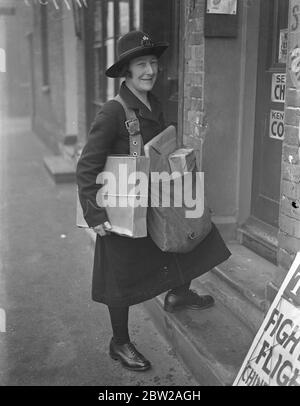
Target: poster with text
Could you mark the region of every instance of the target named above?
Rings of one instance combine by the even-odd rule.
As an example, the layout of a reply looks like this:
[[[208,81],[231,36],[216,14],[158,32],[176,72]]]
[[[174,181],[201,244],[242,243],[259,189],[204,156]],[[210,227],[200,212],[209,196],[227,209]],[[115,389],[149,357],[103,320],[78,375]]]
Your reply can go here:
[[[233,384],[235,386],[300,386],[300,252],[298,252],[296,257],[267,314],[255,338],[239,372]]]
[[[224,14],[235,15],[237,12],[237,0],[207,0],[207,13],[212,14]]]

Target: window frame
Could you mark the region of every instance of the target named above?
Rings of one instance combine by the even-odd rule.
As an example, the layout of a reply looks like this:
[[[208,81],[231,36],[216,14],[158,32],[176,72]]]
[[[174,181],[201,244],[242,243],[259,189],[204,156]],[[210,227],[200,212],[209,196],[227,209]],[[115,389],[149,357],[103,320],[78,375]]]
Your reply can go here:
[[[49,51],[48,46],[49,48],[48,35],[48,18],[47,7],[42,4],[39,5],[40,19],[40,25],[41,39],[40,43],[41,49],[41,54],[42,76],[42,91],[47,93],[50,89],[49,82]]]
[[[93,37],[91,47],[93,54],[93,83],[94,87],[93,91],[92,104],[96,107],[101,107],[109,98],[107,94],[108,88],[108,81],[113,80],[113,93],[117,94],[122,79],[118,78],[114,79],[106,77],[105,72],[108,67],[107,64],[107,55],[108,47],[107,40],[114,40],[114,62],[117,58],[116,42],[120,36],[121,23],[120,18],[120,2],[128,3],[129,7],[129,21],[128,25],[130,30],[137,29],[141,29],[142,15],[142,0],[96,0],[93,3],[93,9],[95,10],[96,5],[100,3],[102,12],[101,14],[102,18],[102,42],[95,42],[95,25],[97,22],[94,16],[92,21],[93,27]],[[109,37],[107,33],[108,25],[108,4],[113,2],[113,20],[114,22],[113,35]],[[134,25],[136,20],[135,11],[136,1],[140,3],[138,8],[139,12],[137,19],[139,23],[138,28]],[[95,52],[101,52],[101,58],[99,55],[99,67],[95,66],[96,62]],[[99,83],[99,89],[95,88],[96,83]],[[95,75],[99,75],[99,79],[95,79]]]

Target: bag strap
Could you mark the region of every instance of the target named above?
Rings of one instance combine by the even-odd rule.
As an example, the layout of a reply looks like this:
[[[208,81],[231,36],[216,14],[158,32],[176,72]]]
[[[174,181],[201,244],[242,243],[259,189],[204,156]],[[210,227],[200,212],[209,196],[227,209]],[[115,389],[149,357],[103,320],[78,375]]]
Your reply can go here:
[[[143,142],[140,130],[140,124],[138,119],[133,109],[129,108],[125,102],[119,94],[113,99],[118,102],[122,105],[125,112],[126,118],[125,125],[127,130],[129,134],[129,148],[131,156],[141,156],[143,151],[142,146],[143,148]]]

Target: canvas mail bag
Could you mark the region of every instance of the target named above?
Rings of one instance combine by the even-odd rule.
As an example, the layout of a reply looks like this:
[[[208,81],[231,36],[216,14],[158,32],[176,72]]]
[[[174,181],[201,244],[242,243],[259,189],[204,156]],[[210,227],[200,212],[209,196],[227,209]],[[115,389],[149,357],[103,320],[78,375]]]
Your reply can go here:
[[[114,98],[123,106],[126,116],[126,120],[125,124],[129,134],[129,143],[130,155],[108,155],[104,169],[98,176],[96,182],[100,185],[105,178],[105,173],[112,174],[116,180],[116,186],[107,182],[98,190],[96,199],[99,207],[103,207],[103,201],[109,202],[105,208],[110,223],[113,228],[109,231],[122,235],[134,238],[141,238],[147,236],[147,215],[148,193],[148,183],[143,185],[142,192],[140,187],[138,174],[141,173],[147,175],[142,178],[148,182],[149,174],[150,159],[143,154],[143,144],[141,135],[139,122],[134,111],[128,108],[119,95]],[[82,227],[89,227],[84,219],[82,210],[78,197],[77,202],[77,226]],[[130,178],[130,184],[127,183]]]
[[[148,209],[147,216],[147,225],[149,234],[158,247],[163,251],[178,253],[185,253],[194,249],[208,234],[211,230],[212,226],[210,212],[205,198],[204,189],[204,178],[200,176],[197,165],[195,151],[190,148],[177,148],[176,141],[176,130],[174,126],[170,126],[150,141],[145,146],[145,153],[150,159],[150,172],[151,202]],[[192,205],[188,204],[185,194],[189,195],[190,201],[197,200],[198,211],[192,211]],[[172,180],[167,176],[158,178],[154,176],[154,172],[162,174],[163,171],[168,175],[172,175]],[[199,188],[203,188],[201,194]],[[196,188],[199,189],[197,193]]]

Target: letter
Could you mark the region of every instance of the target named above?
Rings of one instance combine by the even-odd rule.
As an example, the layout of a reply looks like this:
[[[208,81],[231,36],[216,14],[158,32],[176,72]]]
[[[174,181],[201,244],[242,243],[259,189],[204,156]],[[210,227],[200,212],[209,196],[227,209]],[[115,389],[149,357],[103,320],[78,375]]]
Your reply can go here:
[[[289,382],[288,386],[300,386],[300,382],[298,381],[297,380],[299,376],[300,378],[299,369],[297,368],[296,367],[293,375]]]
[[[292,291],[291,289],[291,293],[296,296],[298,295],[298,291],[300,288],[300,272],[298,271],[293,277],[293,281],[298,277],[297,283],[296,281],[294,288],[293,289]]]
[[[103,171],[105,172],[102,172],[98,175],[96,180],[96,184],[103,184],[103,185],[98,191],[96,195],[96,201],[99,207],[115,207],[117,206],[116,199],[117,192],[116,187],[116,179],[113,173],[107,171]]]
[[[197,172],[193,173],[189,172],[184,175],[184,202],[185,206],[190,207],[190,208],[196,206],[195,210],[185,210],[185,218],[199,218],[203,215],[204,209],[204,172]],[[196,185],[195,186],[196,197],[193,200],[192,196],[193,188],[190,186],[193,185],[193,176],[195,176]]]
[[[168,400],[190,400],[190,398],[186,399],[185,399],[184,394],[181,394],[180,391],[177,391],[177,392],[174,399],[172,398],[174,397],[170,397]]]
[[[195,400],[196,397],[200,402],[200,391],[197,392],[199,393],[194,393],[194,391],[192,392],[193,396],[193,400]]]
[[[126,399],[127,397],[126,403],[130,403],[131,399],[133,394],[131,393],[125,393]]]
[[[283,122],[279,122],[278,124],[277,131],[278,135],[280,138],[283,137],[284,133],[284,126]]]
[[[182,396],[184,397],[182,398],[180,399],[182,400],[192,400],[192,395],[191,391],[184,391]],[[175,399],[176,401],[177,399],[177,395]]]
[[[276,378],[277,384],[280,386],[287,386],[287,385],[289,381],[289,375],[291,374],[285,375],[287,374],[283,374],[284,369],[289,367],[292,372],[292,365],[290,361],[286,360],[282,365],[279,370]]]
[[[246,382],[247,378],[246,373],[248,369],[252,369],[252,368],[250,364],[247,364],[243,372],[241,377],[243,382]]]
[[[270,378],[273,379],[273,378],[279,367],[279,366],[281,363],[283,357],[282,354],[279,354],[277,362],[275,366],[270,375]]]
[[[118,179],[116,179],[118,192],[117,191],[118,197],[118,207],[128,207],[128,166],[125,162],[125,164],[119,164],[118,167]]]
[[[182,207],[183,205],[183,187],[182,182],[183,178],[181,173],[179,172],[172,172],[172,179],[171,183],[173,190],[174,201],[172,202],[175,208],[176,207]]]
[[[285,86],[280,84],[278,84],[277,86],[276,84],[275,91],[275,96],[276,100],[284,100],[285,92]]]
[[[251,386],[251,385],[257,374],[256,374],[255,370],[251,368],[251,371],[247,377],[246,384],[247,386]]]
[[[277,329],[278,322],[278,318],[276,323],[275,316],[278,316],[280,314],[278,310],[275,308],[272,313],[264,329],[264,331],[267,331],[270,325],[276,324],[275,325]],[[271,338],[274,333],[269,334],[271,335]]]
[[[269,343],[265,340],[264,341],[261,348],[259,353],[255,360],[256,364],[258,364],[261,358],[261,357],[265,357],[267,354],[266,349],[269,349],[270,347]]]
[[[263,364],[262,369],[267,375],[269,375],[271,371],[267,366],[273,355],[273,347],[271,347]]]
[[[287,333],[282,330],[287,326],[293,327],[293,322],[289,319],[285,319],[280,326],[277,332],[276,337],[277,342],[281,345],[283,345],[285,341],[289,335],[291,333]],[[282,332],[282,336],[281,334]]]
[[[154,391],[150,390],[149,396],[149,400],[156,400],[156,391]]]
[[[128,205],[131,207],[148,207],[148,177],[144,172],[138,171],[130,174],[128,180],[128,184],[133,186],[128,192]]]
[[[252,386],[265,386],[265,381],[257,375],[255,381]]]
[[[293,344],[289,352],[292,355],[296,347],[300,342],[300,336],[296,338],[295,336],[297,332],[297,329],[295,329],[288,337],[283,347],[286,349],[290,342],[294,343]]]
[[[98,400],[103,401],[101,400],[105,400],[104,395],[103,393],[99,393]]]
[[[273,136],[276,136],[277,134],[276,128],[275,128],[277,125],[277,121],[274,121],[271,126],[271,131]]]
[[[170,191],[171,175],[165,171],[160,173],[158,172],[151,172],[151,207],[159,207],[161,202],[162,207],[170,207]],[[155,188],[152,187],[155,186]]]

